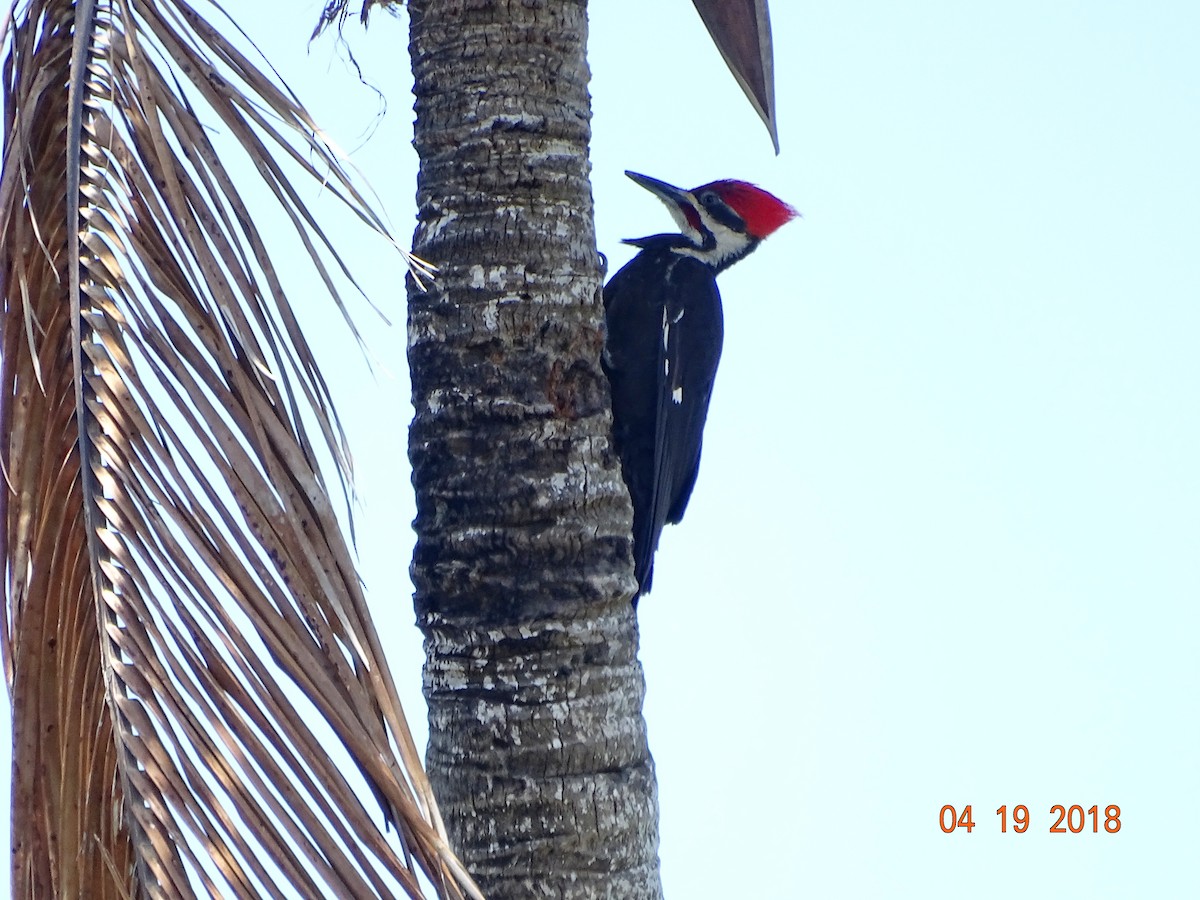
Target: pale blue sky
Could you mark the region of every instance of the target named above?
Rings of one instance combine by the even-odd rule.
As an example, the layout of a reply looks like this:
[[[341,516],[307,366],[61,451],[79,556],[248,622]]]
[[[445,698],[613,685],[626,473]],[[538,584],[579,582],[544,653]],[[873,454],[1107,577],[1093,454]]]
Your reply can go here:
[[[759,182],[804,214],[722,278],[727,335],[698,486],[685,522],[664,534],[653,592],[640,606],[649,729],[661,787],[663,880],[668,897],[1200,897],[1198,868],[1200,549],[1200,224],[1200,7],[1186,3],[774,3],[780,157],[727,73],[688,2],[595,1],[593,7],[594,176],[599,242],[614,269],[631,254],[618,240],[670,228],[665,210],[621,173],[626,167],[688,187],[724,176]],[[363,571],[421,744],[420,636],[413,626],[407,567],[412,541],[405,430],[409,418],[400,267],[348,234],[372,298],[397,324],[389,333],[364,316],[373,350],[392,374],[373,379],[344,340],[324,348],[358,460]],[[320,2],[294,2],[281,22],[277,5],[231,3],[244,25],[376,187],[403,242],[411,235],[415,182],[406,22],[378,14],[366,35],[346,30],[368,79],[388,96],[389,111],[362,147],[378,101],[352,79],[328,38],[303,55]],[[1051,805],[1121,805],[1121,833],[1049,835]],[[975,833],[942,835],[936,817],[943,804],[974,804]],[[995,808],[1024,802],[1033,814],[1029,833],[1000,835]]]

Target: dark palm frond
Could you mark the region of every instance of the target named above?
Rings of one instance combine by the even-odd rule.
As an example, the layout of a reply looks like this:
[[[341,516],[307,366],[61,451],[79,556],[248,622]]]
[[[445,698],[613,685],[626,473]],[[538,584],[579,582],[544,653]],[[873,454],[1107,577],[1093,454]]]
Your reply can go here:
[[[320,458],[347,459],[327,389],[284,294],[284,282],[250,211],[209,126],[248,158],[335,304],[344,266],[288,176],[298,171],[318,179],[370,228],[384,230],[321,134],[277,77],[267,76],[183,0],[17,0],[4,35],[4,139],[0,194],[0,465],[0,527],[7,600],[0,645],[14,710],[13,885],[17,897],[422,896],[423,883],[441,897],[479,896],[450,850],[357,579],[354,561],[321,473]],[[318,732],[334,735],[398,827],[390,834]]]
[[[776,154],[779,150],[775,105],[772,38],[767,0],[693,0],[694,5],[730,70],[768,129]]]

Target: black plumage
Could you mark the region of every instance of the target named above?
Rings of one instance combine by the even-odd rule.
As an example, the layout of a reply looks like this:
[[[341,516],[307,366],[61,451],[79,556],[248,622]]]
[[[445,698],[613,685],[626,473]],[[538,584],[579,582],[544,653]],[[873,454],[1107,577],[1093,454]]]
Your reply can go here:
[[[625,241],[641,249],[603,288],[607,332],[603,364],[611,386],[615,442],[633,508],[633,550],[638,587],[633,602],[651,589],[655,553],[664,525],[681,521],[697,480],[704,429],[723,342],[723,316],[716,275],[753,251],[762,240],[797,215],[790,206],[755,185],[735,180],[716,181],[688,191],[643,175],[627,171],[630,178],[656,195],[665,205],[682,232]]]
[[[671,249],[681,245],[682,236],[662,235],[637,241],[642,250],[608,282],[603,291],[608,332],[604,365],[613,393],[614,438],[632,501],[635,574],[639,587],[634,599],[651,589],[654,556],[664,525],[681,521],[696,481],[702,448],[702,436],[723,343],[723,317],[715,270],[703,261]]]

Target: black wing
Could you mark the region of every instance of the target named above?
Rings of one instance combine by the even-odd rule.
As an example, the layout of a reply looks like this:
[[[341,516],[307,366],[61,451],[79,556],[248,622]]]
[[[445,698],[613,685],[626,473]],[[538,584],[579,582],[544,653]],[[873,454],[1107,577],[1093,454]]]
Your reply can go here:
[[[701,453],[703,430],[721,350],[723,333],[721,304],[712,268],[695,259],[662,249],[646,249],[619,272],[604,289],[608,334],[605,368],[612,383],[615,439],[634,508],[635,571],[642,594],[651,588],[654,555],[664,524],[681,521],[696,480]]]

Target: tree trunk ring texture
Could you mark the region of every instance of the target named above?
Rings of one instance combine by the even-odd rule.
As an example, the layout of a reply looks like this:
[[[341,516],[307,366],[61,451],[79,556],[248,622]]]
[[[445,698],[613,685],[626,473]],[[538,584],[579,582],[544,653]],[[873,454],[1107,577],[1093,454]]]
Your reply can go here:
[[[609,389],[598,361],[603,343],[600,262],[596,252],[587,150],[590,135],[585,0],[413,0],[409,3],[419,171],[415,252],[441,270],[426,293],[409,284],[409,351],[415,412],[409,447],[417,498],[417,546],[412,566],[418,622],[426,637],[425,685],[431,731],[427,764],[454,845],[489,898],[660,898],[656,785],[641,712],[644,690],[631,597],[630,505],[612,446]]]

